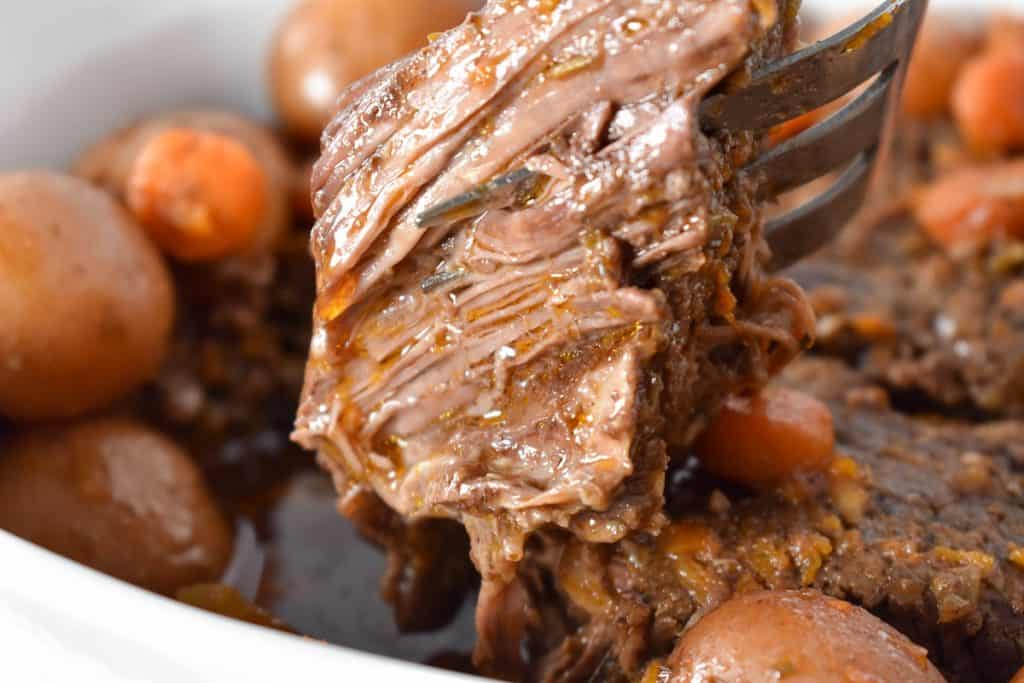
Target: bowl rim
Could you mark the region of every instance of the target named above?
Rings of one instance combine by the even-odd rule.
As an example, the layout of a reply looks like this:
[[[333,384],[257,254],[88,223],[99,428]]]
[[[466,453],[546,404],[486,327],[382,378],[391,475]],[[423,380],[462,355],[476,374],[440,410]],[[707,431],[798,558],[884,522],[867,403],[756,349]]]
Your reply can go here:
[[[0,531],[0,639],[5,643],[3,672],[16,672],[15,680],[92,680],[114,683],[144,680],[171,683],[242,680],[257,683],[305,678],[311,680],[341,672],[347,676],[381,677],[384,681],[436,683],[483,680],[271,630],[211,614],[124,583]],[[32,33],[30,25],[44,28],[58,10],[69,16],[66,0],[41,0],[24,4],[0,26],[0,53],[8,43],[1,38],[13,31]],[[1024,0],[932,0],[935,10],[960,12],[975,21],[996,8],[1024,15]],[[178,0],[213,13],[218,8],[246,6],[247,0]],[[850,0],[820,0],[806,3],[844,13],[853,11]],[[111,11],[118,5],[139,7],[134,0],[95,0],[96,12]],[[0,113],[0,139],[24,132],[13,124],[7,129]],[[263,0],[261,5],[279,12],[291,0]],[[75,60],[99,47],[82,44]],[[8,72],[26,66],[16,59],[7,66]],[[257,103],[250,101],[249,113],[265,113]],[[37,89],[22,88],[22,95],[38,95]],[[880,0],[865,0],[859,4],[869,8]],[[5,102],[17,109],[17,100],[5,96]],[[0,148],[0,169],[4,168],[4,152]]]
[[[0,557],[5,565],[0,574],[0,634],[5,644],[5,672],[71,671],[65,664],[74,664],[76,680],[90,680],[89,671],[103,672],[100,680],[113,682],[147,680],[187,683],[210,680],[266,681],[315,680],[333,671],[399,682],[446,683],[480,681],[477,677],[437,669],[261,627],[213,614],[131,585],[74,562],[0,530]],[[114,643],[118,655],[140,656],[159,664],[180,667],[165,676],[139,678],[128,671],[138,671],[139,661],[125,662],[123,668],[109,656]],[[39,679],[18,677],[11,680],[69,680],[55,676]],[[45,648],[49,661],[40,661],[36,655]],[[167,656],[175,652],[175,665]]]

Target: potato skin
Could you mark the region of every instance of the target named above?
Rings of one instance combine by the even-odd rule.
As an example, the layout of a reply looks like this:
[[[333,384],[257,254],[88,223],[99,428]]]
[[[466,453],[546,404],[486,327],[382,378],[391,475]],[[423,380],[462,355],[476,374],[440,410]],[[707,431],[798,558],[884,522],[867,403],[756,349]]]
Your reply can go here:
[[[212,109],[197,109],[176,111],[149,118],[116,132],[92,146],[77,161],[73,170],[74,174],[108,191],[123,205],[127,205],[127,195],[135,166],[141,152],[155,138],[171,129],[189,129],[204,133],[211,133],[232,138],[248,149],[267,175],[269,182],[268,202],[263,222],[257,229],[253,247],[256,252],[273,246],[289,226],[291,216],[290,195],[295,182],[296,170],[281,142],[266,128],[238,114]]]
[[[175,443],[135,422],[119,419],[97,419],[70,425],[38,428],[0,445],[0,528],[96,569],[145,588],[168,594],[183,586],[220,578],[232,551],[232,533],[209,494],[196,465]]]
[[[0,311],[5,312],[0,338],[0,414],[19,421],[73,417],[103,407],[125,395],[156,374],[168,347],[175,307],[172,281],[162,257],[133,220],[106,194],[75,178],[48,172],[0,174]]]
[[[457,26],[481,2],[473,0],[305,0],[298,4],[281,25],[273,42],[269,70],[272,95],[278,112],[292,135],[300,141],[315,143],[333,114],[338,97],[348,85],[426,44],[429,35]]]
[[[773,683],[782,679],[789,683],[884,682],[915,683],[943,683],[944,679],[928,661],[925,650],[915,645],[900,633],[861,608],[814,591],[764,591],[741,595],[732,599],[705,617],[682,637],[669,660],[671,683]]]

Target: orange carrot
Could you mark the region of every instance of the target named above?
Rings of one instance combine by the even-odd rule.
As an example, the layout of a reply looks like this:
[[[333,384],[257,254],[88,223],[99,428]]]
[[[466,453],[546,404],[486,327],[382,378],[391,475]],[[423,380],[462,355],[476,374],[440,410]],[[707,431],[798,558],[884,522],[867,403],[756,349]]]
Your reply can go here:
[[[798,472],[819,470],[827,466],[833,456],[835,441],[833,421],[829,408],[819,401],[801,392],[782,388],[767,388],[755,396],[731,398],[699,438],[694,449],[707,470],[717,475],[735,482],[757,486],[763,486],[775,484]]]
[[[127,204],[158,245],[176,259],[191,262],[215,260],[245,251],[252,243],[267,214],[269,199],[269,181],[266,173],[248,149],[240,143],[226,136],[181,128],[171,128],[156,136],[145,145],[135,162],[128,183]]]
[[[955,119],[961,134],[972,150],[981,155],[994,155],[1017,149],[1024,149],[1024,51],[999,50],[988,52],[970,61],[963,69],[954,88],[952,102]]]
[[[849,102],[851,98],[844,97],[807,113],[778,125],[771,129],[769,136],[769,145],[775,146],[803,132],[829,117]]]
[[[1005,14],[997,14],[990,22],[986,45],[987,51],[998,51],[1002,50],[1019,51],[1024,50],[1024,19],[1016,16]]]
[[[1024,161],[1017,160],[988,167],[963,168],[952,172],[915,194],[912,202],[915,218],[927,234],[949,250],[971,245],[980,245],[999,237],[1024,238]]]

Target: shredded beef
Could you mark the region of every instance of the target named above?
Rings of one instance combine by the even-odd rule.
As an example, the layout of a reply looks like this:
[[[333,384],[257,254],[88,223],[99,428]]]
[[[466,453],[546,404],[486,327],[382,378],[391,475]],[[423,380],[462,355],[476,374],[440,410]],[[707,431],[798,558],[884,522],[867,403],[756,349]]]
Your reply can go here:
[[[727,394],[761,385],[809,341],[813,320],[802,294],[792,283],[763,275],[764,244],[755,181],[733,172],[757,150],[751,134],[704,136],[696,119],[701,98],[728,76],[782,52],[792,33],[793,7],[741,0],[566,0],[534,3],[494,0],[421,51],[351,87],[324,137],[323,154],[314,172],[314,200],[318,221],[311,237],[319,284],[313,337],[295,439],[319,453],[347,497],[369,488],[404,518],[449,517],[465,524],[486,596],[504,594],[531,532],[557,526],[588,542],[611,543],[636,530],[655,532],[663,523],[663,483],[669,448],[686,446]],[[424,209],[509,170],[525,166],[544,175],[524,204],[422,230],[415,219]]]

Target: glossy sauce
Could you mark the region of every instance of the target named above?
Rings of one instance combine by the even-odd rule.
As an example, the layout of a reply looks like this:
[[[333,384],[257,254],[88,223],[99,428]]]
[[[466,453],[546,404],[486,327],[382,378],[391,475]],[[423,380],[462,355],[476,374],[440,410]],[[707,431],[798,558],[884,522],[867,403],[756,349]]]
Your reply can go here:
[[[352,523],[338,514],[336,494],[327,475],[315,470],[302,470],[290,476],[281,493],[264,510],[265,518],[260,525],[266,535],[267,569],[257,602],[297,632],[335,644],[404,660],[461,668],[475,639],[472,600],[468,600],[452,623],[445,628],[422,634],[401,634],[396,626],[391,606],[382,599],[378,585],[387,565],[383,552],[359,536]]]

